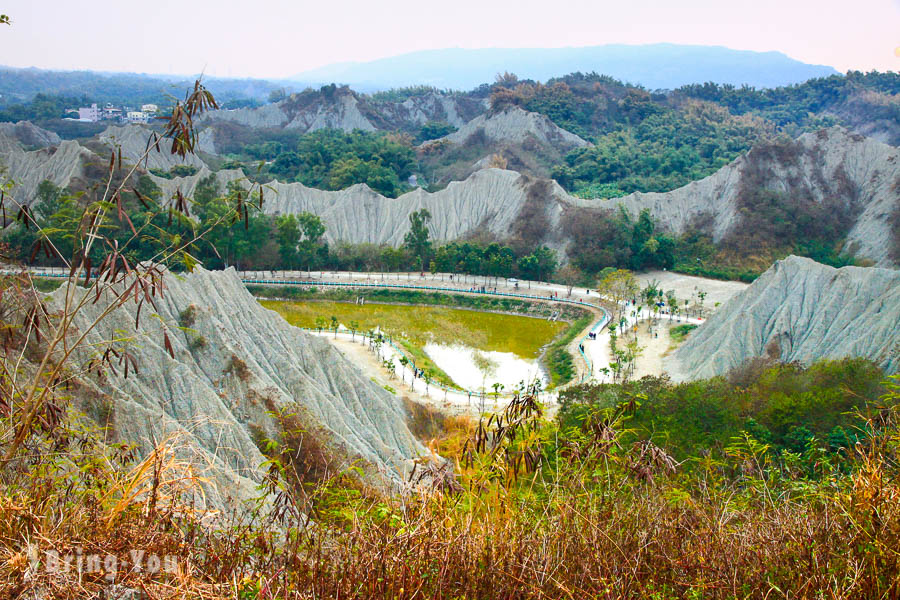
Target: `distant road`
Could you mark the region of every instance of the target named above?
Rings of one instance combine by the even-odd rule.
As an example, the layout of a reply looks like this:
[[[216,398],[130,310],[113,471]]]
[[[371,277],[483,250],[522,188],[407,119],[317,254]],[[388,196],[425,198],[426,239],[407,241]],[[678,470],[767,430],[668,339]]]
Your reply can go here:
[[[248,282],[264,281],[266,285],[296,284],[311,285],[326,283],[341,283],[353,287],[396,287],[400,285],[410,285],[432,287],[458,292],[484,294],[479,290],[482,286],[492,292],[495,288],[497,293],[522,295],[544,300],[576,301],[574,303],[586,303],[599,309],[592,301],[599,300],[597,296],[583,287],[572,288],[572,294],[568,297],[568,288],[563,285],[542,282],[445,273],[376,273],[333,271],[238,271],[240,278]]]

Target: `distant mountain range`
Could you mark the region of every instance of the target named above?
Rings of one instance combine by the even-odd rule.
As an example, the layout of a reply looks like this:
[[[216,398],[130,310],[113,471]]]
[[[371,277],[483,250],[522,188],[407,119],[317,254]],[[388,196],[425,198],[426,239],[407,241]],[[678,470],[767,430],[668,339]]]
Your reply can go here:
[[[342,83],[364,92],[416,85],[427,85],[442,89],[468,90],[493,79],[497,73],[508,71],[523,79],[542,81],[571,72],[595,72],[652,89],[673,89],[686,84],[711,82],[766,87],[788,85],[838,73],[833,67],[803,63],[778,52],[760,52],[736,50],[723,47],[667,44],[637,45],[615,44],[580,48],[470,49],[455,48],[414,52],[367,62],[350,62],[331,64],[295,75],[291,79],[309,84]]]
[[[206,84],[223,103],[238,102],[243,99],[265,102],[273,90],[295,91],[333,83],[345,84],[362,93],[419,85],[465,91],[493,82],[497,73],[512,72],[520,78],[542,81],[576,72],[601,74],[650,89],[674,89],[686,84],[712,82],[739,85],[747,84],[758,88],[797,84],[816,77],[825,77],[838,73],[833,67],[803,63],[778,52],[759,52],[732,50],[726,47],[656,44],[652,45],[610,45],[575,48],[491,49],[446,49],[415,52],[367,62],[336,63],[301,73],[283,80],[241,79],[204,77]],[[122,73],[87,71],[56,71],[33,68],[13,68],[0,65],[0,105],[28,101],[38,93],[92,98],[116,103],[156,102],[168,95],[180,96],[191,83],[190,77],[180,75]]]

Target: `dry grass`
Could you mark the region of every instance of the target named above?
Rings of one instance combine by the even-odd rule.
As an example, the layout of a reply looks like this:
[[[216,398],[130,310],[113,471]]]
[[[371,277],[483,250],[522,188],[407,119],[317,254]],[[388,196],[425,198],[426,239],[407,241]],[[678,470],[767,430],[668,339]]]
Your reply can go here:
[[[174,573],[117,572],[115,583],[154,598],[659,598],[897,598],[900,594],[900,483],[897,478],[900,441],[894,412],[884,412],[868,425],[869,436],[836,468],[813,480],[771,460],[764,447],[750,439],[734,441],[721,460],[700,456],[688,471],[651,444],[622,445],[618,439],[632,404],[592,416],[579,431],[561,432],[542,419],[540,408],[526,396],[500,416],[478,423],[456,420],[413,406],[414,425],[448,455],[459,458],[462,488],[389,498],[367,492],[338,472],[308,489],[301,513],[284,469],[273,468],[266,488],[271,508],[226,523],[200,524],[201,516],[179,501],[201,484],[189,465],[176,459],[178,446],[169,440],[143,461],[135,463],[97,445],[91,432],[71,436],[66,456],[46,462],[30,454],[5,470],[0,517],[0,595],[8,598],[39,591],[42,598],[101,598],[111,588],[103,573],[50,576],[28,562],[27,543],[66,552],[113,554],[125,560],[133,547],[176,558],[180,569]],[[306,527],[306,512],[314,516],[315,527]],[[70,449],[83,446],[89,451],[78,455]]]
[[[461,457],[466,442],[475,431],[476,423],[471,416],[463,414],[450,415],[442,412],[433,406],[416,402],[404,396],[402,399],[407,412],[407,425],[413,434],[437,455],[448,457]]]
[[[45,598],[96,598],[113,583],[132,589],[143,590],[152,597],[171,598],[186,593],[198,593],[215,587],[194,573],[189,560],[180,561],[183,568],[170,573],[150,572],[146,562],[144,572],[123,566],[137,563],[133,550],[147,555],[189,557],[190,542],[185,535],[216,514],[194,508],[203,505],[204,489],[208,481],[193,462],[185,458],[185,447],[175,435],[161,442],[144,460],[134,461],[130,447],[99,445],[96,431],[76,425],[66,431],[71,436],[66,452],[53,452],[48,444],[30,444],[30,452],[6,465],[2,472],[4,494],[0,498],[0,597],[27,597],[27,591]],[[61,563],[55,565],[49,553],[55,553]],[[69,566],[62,564],[67,556],[71,559]]]

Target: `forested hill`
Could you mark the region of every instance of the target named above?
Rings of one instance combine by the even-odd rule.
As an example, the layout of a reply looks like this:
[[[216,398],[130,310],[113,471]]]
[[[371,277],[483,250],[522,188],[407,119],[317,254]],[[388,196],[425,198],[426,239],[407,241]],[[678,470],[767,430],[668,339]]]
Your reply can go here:
[[[29,102],[38,95],[49,96],[60,96],[77,100],[84,98],[96,102],[109,102],[117,104],[165,103],[170,96],[180,97],[193,81],[191,76],[84,71],[56,71],[31,68],[15,68],[0,66],[0,107]],[[260,104],[265,102],[272,91],[285,88],[285,84],[256,79],[233,79],[205,77],[206,85],[213,91],[221,103]],[[287,84],[288,91],[302,86]]]
[[[890,266],[900,255],[900,209],[895,208],[895,147],[900,141],[900,74],[852,72],[770,90],[708,83],[655,92],[594,73],[576,73],[539,83],[507,73],[466,93],[419,87],[364,94],[333,84],[286,95],[283,99],[260,106],[212,111],[201,118],[200,156],[190,164],[170,164],[155,154],[147,178],[163,201],[177,188],[188,194],[214,171],[212,195],[227,193],[237,177],[273,185],[286,212],[314,211],[340,196],[349,208],[339,219],[328,221],[326,237],[335,242],[398,244],[370,228],[361,235],[346,235],[341,223],[353,216],[345,231],[359,229],[360,206],[389,206],[395,234],[410,216],[397,207],[416,209],[445,189],[467,207],[454,215],[479,215],[481,220],[436,217],[431,233],[447,241],[476,236],[480,245],[507,244],[524,258],[544,241],[588,275],[608,267],[688,269],[699,274],[750,279],[790,252],[840,267],[859,258]],[[149,132],[139,126],[107,129],[107,125],[41,118],[66,104],[57,96],[44,96],[0,111],[0,122],[33,119],[48,132],[24,126],[10,127],[6,162],[10,174],[23,178],[16,193],[34,202],[43,178],[64,189],[95,171],[82,157],[120,145],[142,150]],[[716,173],[704,186],[710,211],[673,226],[672,201],[697,198],[693,184]],[[268,246],[265,252],[242,259],[247,266],[266,267],[279,265],[279,251]],[[522,210],[491,221],[503,198]],[[261,216],[260,239],[271,237],[275,221]],[[570,206],[599,208],[588,220],[565,209]],[[371,261],[350,249],[342,264]],[[726,205],[744,215],[739,219],[707,219],[728,214]],[[623,218],[614,207],[623,202],[634,210]],[[37,150],[51,144],[55,134],[64,140],[58,149]],[[539,236],[526,235],[513,223],[528,224]],[[485,216],[497,227],[478,227]]]
[[[634,192],[665,192],[712,174],[750,149],[756,143],[779,137],[793,137],[836,124],[894,146],[900,143],[900,75],[893,73],[853,73],[816,79],[795,86],[767,89],[711,84],[690,85],[667,92],[651,92],[604,75],[576,73],[542,83],[507,74],[466,93],[450,93],[424,87],[398,89],[369,95],[332,85],[295,94],[281,102],[256,109],[217,111],[208,118],[215,131],[216,147],[234,161],[249,165],[261,160],[272,162],[265,168],[282,182],[298,181],[327,189],[342,189],[354,183],[366,183],[383,194],[394,195],[404,192],[403,183],[411,173],[419,174],[419,183],[432,190],[466,178],[473,172],[490,164],[556,180],[569,192],[585,198],[611,198]],[[416,161],[381,160],[370,150],[374,140],[387,134],[390,143],[404,145],[416,153]],[[340,152],[310,152],[306,135],[333,144],[333,136],[318,129],[362,130],[353,143],[340,142]],[[531,121],[510,118],[511,107],[543,115],[562,131],[553,132],[544,127],[523,137],[523,127]],[[341,162],[355,147],[361,164]],[[571,133],[590,143],[561,144]]]

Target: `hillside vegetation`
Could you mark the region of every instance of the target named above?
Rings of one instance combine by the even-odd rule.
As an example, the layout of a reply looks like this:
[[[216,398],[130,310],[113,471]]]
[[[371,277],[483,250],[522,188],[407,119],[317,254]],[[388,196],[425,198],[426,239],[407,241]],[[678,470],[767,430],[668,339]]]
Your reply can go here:
[[[69,267],[66,282],[48,295],[37,291],[28,267],[0,277],[0,598],[132,597],[260,600],[322,598],[460,599],[629,598],[897,598],[900,589],[900,379],[886,376],[879,363],[852,356],[802,365],[780,362],[779,347],[709,378],[681,384],[662,378],[568,388],[555,415],[548,414],[540,386],[524,386],[499,414],[447,416],[376,384],[326,339],[308,335],[258,304],[233,270],[206,272],[198,261],[223,265],[274,264],[309,270],[332,259],[324,223],[304,187],[217,178],[194,153],[201,143],[194,124],[217,103],[198,81],[166,124],[165,141],[181,159],[196,158],[195,174],[169,178],[143,173],[97,142],[26,152],[15,139],[4,146],[18,170],[57,156],[79,156],[78,172],[59,185],[30,178],[38,197],[7,223],[2,253]],[[365,191],[365,204],[348,204],[360,196],[314,190],[320,201],[384,225],[386,212],[398,246],[358,246],[337,257],[362,257],[380,266],[437,270],[437,263],[499,277],[518,272],[545,278],[556,270],[557,255],[541,241],[570,217],[564,209],[583,208],[551,182],[499,169],[486,169],[442,195],[414,192],[393,200]],[[842,338],[844,303],[857,300],[876,327],[856,331],[881,352],[896,335],[892,296],[896,270],[848,268],[837,274],[794,258],[790,263],[818,275],[785,303],[786,284],[738,317],[749,321],[760,309],[793,310]],[[603,260],[577,256],[590,274],[607,260],[645,264],[677,258],[680,240],[665,241],[647,211],[604,213],[603,227],[614,228],[622,254],[596,243]],[[449,222],[460,211],[438,213],[437,197],[495,209],[481,218],[479,240],[435,245],[429,207]],[[826,158],[844,169],[845,148],[859,151],[857,165],[886,164],[896,155],[842,131],[825,132],[831,152],[790,157],[783,164]],[[713,326],[722,309],[689,336],[677,352],[712,339],[718,345],[701,359],[731,347]],[[631,273],[612,271],[602,285],[617,301],[640,291]],[[442,304],[442,295],[394,291],[369,291],[369,297]],[[828,230],[837,226],[801,199],[787,208]],[[729,198],[729,208],[765,206],[768,198],[751,189]],[[454,301],[471,308],[510,307],[517,301],[495,297]],[[361,124],[358,98],[343,94],[340,113]],[[640,297],[680,305],[650,280]],[[883,193],[892,182],[883,176],[868,210],[894,198]],[[583,324],[577,321],[550,349],[551,359]],[[289,204],[272,189],[285,190],[300,210],[265,212]],[[573,285],[582,274],[567,265],[555,274]],[[574,219],[571,228],[590,240],[592,222]],[[778,264],[769,272],[802,286],[803,281]],[[530,329],[507,342],[534,346]],[[315,124],[294,113],[289,122],[313,131]],[[688,197],[692,205],[675,204],[677,218],[704,198]],[[425,308],[410,308],[405,318],[424,321]],[[829,302],[816,302],[814,290],[834,292]],[[378,353],[377,334],[360,351]],[[306,299],[319,292],[308,288],[291,293]],[[438,317],[431,326],[452,328],[453,322]],[[489,235],[513,231],[508,244]],[[860,271],[873,285],[854,285]],[[830,197],[828,182],[814,190]],[[556,377],[569,366],[557,359]],[[769,274],[745,292],[776,278]],[[732,315],[727,334],[739,330]]]
[[[334,211],[326,228],[300,245],[295,226],[272,214],[249,214],[246,222],[216,229],[209,244],[196,249],[196,257],[212,268],[230,263],[245,268],[337,268],[400,269],[416,262],[396,252],[408,214],[396,215],[396,207],[372,198],[361,184],[389,199],[402,197],[417,209],[421,199],[414,185],[433,191],[487,167],[515,170],[528,177],[515,183],[528,189],[524,207],[518,190],[511,190],[501,212],[500,178],[471,192],[460,192],[451,202],[465,202],[470,214],[447,209],[431,231],[446,231],[444,243],[465,237],[484,257],[471,259],[468,251],[433,252],[421,266],[483,274],[547,278],[555,269],[534,267],[534,259],[555,267],[569,260],[582,271],[578,278],[587,283],[603,268],[668,268],[705,276],[751,280],[778,259],[793,253],[831,265],[868,264],[853,253],[883,265],[894,255],[877,249],[900,245],[896,226],[883,236],[878,228],[885,207],[864,205],[871,199],[884,204],[892,166],[888,156],[876,173],[866,174],[863,162],[875,159],[879,149],[864,149],[844,160],[857,166],[851,177],[843,162],[826,174],[817,155],[821,148],[791,138],[835,122],[895,142],[900,74],[851,72],[773,90],[706,84],[653,92],[600,75],[576,73],[542,83],[520,79],[508,73],[467,93],[417,87],[367,95],[334,84],[289,95],[263,107],[213,111],[204,117],[206,158],[219,174],[199,174],[203,160],[151,170],[156,177],[138,177],[135,185],[143,195],[166,202],[176,189],[196,197],[190,219],[179,224],[185,232],[218,216],[223,199],[241,194],[240,173],[251,183],[272,183],[277,207],[260,211],[291,213]],[[66,147],[68,157],[86,164],[63,165],[52,150],[34,155],[15,148],[9,156],[20,177],[33,179],[42,168],[71,193],[86,188],[114,140],[107,136]],[[716,205],[673,229],[660,205],[644,216],[644,204],[625,195],[670,191],[685,196],[683,185],[724,172],[714,198],[724,198],[735,188],[733,222],[724,236],[720,216],[729,212]],[[73,99],[42,95],[27,104],[6,107],[0,118],[47,117]],[[391,224],[354,226],[349,216],[357,210],[306,189],[348,192],[340,201],[384,221],[391,212]],[[35,239],[21,230],[8,239],[22,257],[28,256]],[[829,152],[852,147],[831,130],[822,135]],[[582,205],[534,175],[555,178],[566,191],[593,202]],[[627,217],[604,200],[621,198],[634,203]],[[739,161],[741,180],[735,185],[723,180]],[[92,124],[66,122],[63,138]],[[558,255],[549,261],[539,254],[540,246],[554,247]],[[861,216],[866,216],[865,233],[850,231]],[[322,237],[345,243],[328,249]],[[65,236],[58,218],[53,229]],[[28,181],[28,188],[37,190],[39,181]]]
[[[550,421],[528,392],[497,417],[476,423],[409,405],[413,431],[458,465],[459,475],[425,469],[429,491],[422,495],[384,497],[363,489],[341,472],[319,481],[297,481],[278,439],[266,442],[272,467],[264,488],[276,495],[279,510],[223,526],[199,527],[190,513],[162,500],[177,472],[166,447],[146,465],[163,474],[159,506],[155,492],[122,502],[128,480],[116,484],[133,464],[127,454],[97,463],[84,453],[73,453],[74,466],[54,461],[38,469],[6,474],[2,544],[11,559],[3,565],[3,591],[16,594],[41,588],[45,597],[70,597],[70,592],[97,593],[115,582],[122,589],[143,589],[162,599],[197,593],[209,598],[466,597],[543,598],[547,597],[674,598],[762,598],[810,590],[836,598],[891,597],[897,594],[900,490],[897,486],[897,386],[884,386],[877,367],[854,360],[816,365],[806,370],[791,365],[677,386],[663,380],[570,389],[558,418]],[[126,548],[137,547],[178,560],[179,572],[136,570],[69,572],[25,577],[28,561],[19,557],[19,539],[36,537],[62,553],[77,546],[112,555],[127,565]],[[103,451],[93,433],[73,433],[65,442]],[[64,516],[59,525],[51,526],[49,514]],[[151,481],[140,478],[137,489],[150,489]]]
[[[492,88],[491,101],[494,108],[512,104],[547,115],[559,126],[594,142],[594,147],[573,150],[551,174],[570,191],[585,197],[612,197],[636,191],[667,191],[710,174],[750,149],[753,144],[779,134],[791,136],[841,122],[841,107],[855,98],[869,94],[888,100],[873,107],[868,117],[878,119],[880,114],[896,119],[900,112],[896,96],[900,91],[900,75],[893,73],[855,73],[811,80],[793,87],[766,89],[710,84],[685,86],[670,92],[651,92],[595,74],[573,74],[543,83],[502,80]],[[885,133],[897,144],[899,130]],[[847,124],[867,118],[859,114]]]

